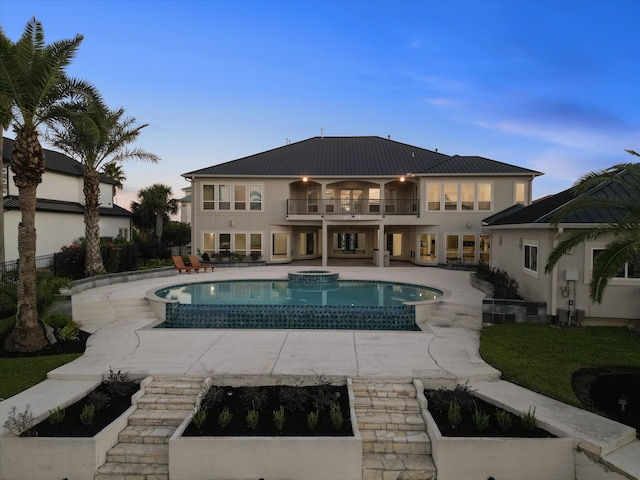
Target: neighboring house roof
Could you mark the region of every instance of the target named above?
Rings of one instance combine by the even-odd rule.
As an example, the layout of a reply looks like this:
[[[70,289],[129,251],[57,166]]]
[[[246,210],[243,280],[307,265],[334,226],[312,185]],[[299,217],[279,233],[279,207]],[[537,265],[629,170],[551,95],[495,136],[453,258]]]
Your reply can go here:
[[[44,149],[45,157],[45,166],[47,170],[62,174],[77,176],[82,177],[84,168],[82,164],[75,160],[61,153],[52,150]],[[4,164],[8,166],[11,162],[11,158],[15,142],[13,139],[3,138],[4,143],[3,158]],[[100,182],[115,185],[117,182],[104,174],[100,173]]]
[[[563,207],[575,198],[574,192],[571,188],[557,194],[543,198],[526,207],[520,205],[516,205],[496,213],[484,219],[483,222],[488,226],[531,224],[550,224],[559,209]],[[568,224],[589,224],[614,223],[622,219],[624,212],[611,208],[594,208],[579,211],[562,219],[559,223]],[[616,183],[603,183],[585,192],[581,196],[594,197],[603,197],[630,200],[640,204],[640,195],[631,189]]]
[[[61,213],[84,214],[84,206],[77,202],[73,202],[45,199],[36,199],[36,211]],[[124,208],[114,205],[113,208],[106,208],[100,207],[99,212],[99,216],[110,216],[131,217],[134,215]],[[17,196],[8,196],[4,198],[4,207],[5,211],[14,210],[19,210],[19,202]]]
[[[192,201],[192,195],[188,195],[178,200],[181,203],[188,203]]]
[[[331,176],[396,176],[409,174],[420,175],[466,174],[521,175],[539,176],[543,173],[477,156],[451,156],[376,136],[364,136],[362,137],[315,137],[242,158],[183,174],[184,177],[201,176]]]

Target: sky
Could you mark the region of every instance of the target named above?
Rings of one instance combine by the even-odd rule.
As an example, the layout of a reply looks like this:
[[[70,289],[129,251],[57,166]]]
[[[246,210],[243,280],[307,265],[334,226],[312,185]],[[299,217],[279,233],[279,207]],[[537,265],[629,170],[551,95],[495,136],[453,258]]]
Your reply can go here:
[[[127,178],[124,191],[117,193],[117,203],[127,209],[139,190],[159,182],[171,186],[176,199],[188,184],[181,174],[318,136],[378,136],[451,155],[476,155],[543,172],[533,183],[534,199],[566,189],[585,173],[634,160],[625,149],[640,150],[640,0],[481,0],[341,1],[73,0],[0,0],[0,24],[5,34],[15,42],[32,15],[43,23],[47,43],[81,34],[85,36],[68,74],[95,84],[111,108],[120,108],[146,126],[135,145],[161,157],[159,165],[127,161],[123,166]]]

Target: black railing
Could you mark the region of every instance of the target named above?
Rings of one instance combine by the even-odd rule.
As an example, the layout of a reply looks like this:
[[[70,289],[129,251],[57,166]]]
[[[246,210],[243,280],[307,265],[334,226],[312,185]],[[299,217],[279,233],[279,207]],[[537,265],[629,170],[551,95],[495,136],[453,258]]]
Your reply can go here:
[[[287,215],[349,215],[353,216],[358,215],[418,215],[419,211],[418,207],[419,199],[387,199],[383,200],[361,199],[354,200],[348,199],[323,199],[311,200],[306,199],[287,199]]]

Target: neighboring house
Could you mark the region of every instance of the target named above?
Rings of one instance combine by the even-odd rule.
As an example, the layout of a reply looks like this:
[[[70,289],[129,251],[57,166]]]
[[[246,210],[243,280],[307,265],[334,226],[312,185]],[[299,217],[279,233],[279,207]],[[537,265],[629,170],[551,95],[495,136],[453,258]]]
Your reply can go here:
[[[609,209],[591,209],[568,216],[552,228],[551,222],[556,212],[575,198],[571,189],[544,198],[526,207],[517,205],[485,218],[485,230],[490,232],[492,245],[491,266],[505,270],[518,281],[521,295],[530,301],[547,302],[547,315],[561,315],[567,321],[566,312],[570,312],[572,319],[576,319],[575,312],[591,320],[604,319],[640,319],[640,258],[629,265],[608,283],[602,304],[591,302],[589,295],[589,285],[594,259],[610,239],[600,239],[583,243],[562,258],[550,274],[545,274],[545,267],[549,254],[558,243],[576,229],[588,229],[607,223],[615,223],[622,217],[621,212]],[[629,198],[633,201],[640,202],[640,198],[621,186],[602,185],[593,188],[584,194],[589,196],[594,194]]]
[[[378,137],[315,137],[243,158],[183,174],[192,184],[192,248],[210,254],[233,252],[242,255],[260,256],[269,263],[283,263],[298,259],[322,258],[322,264],[326,266],[329,258],[364,258],[384,267],[386,251],[392,260],[402,260],[424,265],[489,262],[491,253],[490,237],[482,231],[482,219],[515,203],[530,204],[531,182],[540,172],[475,156],[451,156]]]
[[[37,236],[36,255],[41,256],[59,252],[62,246],[71,244],[85,234],[84,218],[83,165],[64,154],[45,149],[45,160],[46,170],[41,184],[37,186],[36,219],[36,228]],[[18,189],[14,183],[10,165],[14,141],[4,137],[4,150],[3,155],[4,167],[2,172],[3,184],[5,259],[9,261],[18,259],[17,232],[21,216],[18,200]],[[113,180],[100,174],[100,232],[103,237],[130,239],[130,223],[131,213],[113,203]]]
[[[180,222],[189,224],[191,223],[192,207],[192,198],[191,191],[192,187],[186,187],[182,189],[184,197],[178,200],[180,204]]]

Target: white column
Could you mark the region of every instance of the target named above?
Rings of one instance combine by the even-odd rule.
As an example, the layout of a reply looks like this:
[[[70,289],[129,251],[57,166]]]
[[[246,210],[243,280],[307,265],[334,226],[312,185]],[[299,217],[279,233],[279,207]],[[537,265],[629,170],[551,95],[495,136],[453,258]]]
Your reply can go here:
[[[325,267],[328,265],[328,240],[327,236],[328,230],[326,220],[323,219],[322,224],[322,266]]]
[[[384,267],[384,254],[385,250],[384,239],[384,223],[381,222],[379,226],[378,235],[378,256],[379,254],[378,261],[378,267]]]

